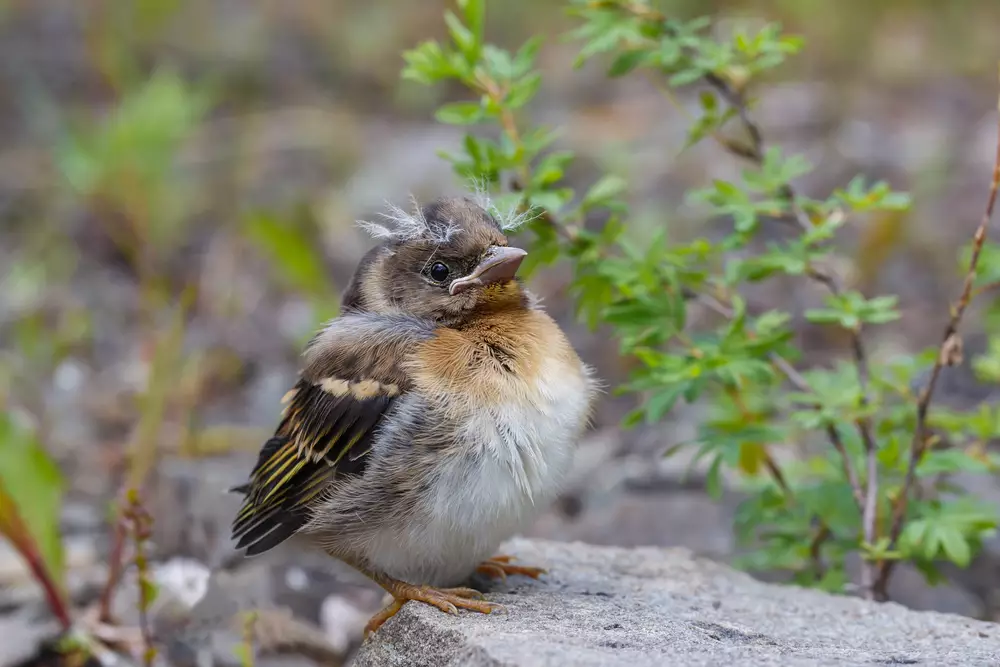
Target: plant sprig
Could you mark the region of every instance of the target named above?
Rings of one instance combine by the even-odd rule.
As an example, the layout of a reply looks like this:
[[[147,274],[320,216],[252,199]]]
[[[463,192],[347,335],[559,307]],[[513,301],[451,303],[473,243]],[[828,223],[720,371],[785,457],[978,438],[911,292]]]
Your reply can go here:
[[[864,556],[859,590],[867,597],[882,599],[894,562],[909,560],[934,581],[941,558],[964,565],[997,523],[996,513],[951,490],[946,478],[957,471],[990,471],[989,456],[956,446],[927,467],[928,454],[936,454],[922,433],[946,413],[929,409],[942,352],[938,352],[929,389],[915,397],[909,387],[923,367],[919,358],[873,360],[865,341],[870,331],[900,318],[895,295],[864,295],[827,268],[840,228],[879,211],[906,211],[910,196],[859,176],[819,200],[803,195],[794,182],[813,169],[804,158],[767,144],[753,113],[752,87],[757,79],[803,48],[803,42],[771,23],[752,33],[737,28],[729,36],[715,36],[710,18],[686,20],[668,17],[643,0],[573,0],[567,4],[580,23],[570,36],[582,43],[577,62],[607,56],[609,78],[644,73],[676,105],[681,89],[698,85],[701,115],[691,121],[687,147],[710,138],[748,165],[737,182],[719,181],[690,194],[692,201],[733,222],[722,241],[671,238],[668,223],[648,233],[632,220],[626,200],[627,180],[607,173],[581,195],[564,181],[575,154],[556,145],[557,132],[530,124],[526,108],[544,83],[535,63],[542,41],[536,36],[511,53],[484,41],[485,0],[459,0],[445,18],[450,42],[427,41],[405,54],[404,78],[429,86],[448,79],[461,83],[473,98],[444,104],[435,115],[440,122],[470,126],[493,125],[500,131],[498,140],[468,132],[459,155],[445,154],[458,177],[498,187],[519,207],[540,212],[531,226],[530,270],[565,259],[573,269],[572,296],[586,321],[611,325],[623,353],[638,360],[622,390],[634,392],[643,400],[625,424],[661,422],[680,401],[708,400],[711,410],[694,441],[671,447],[695,446],[695,459],[706,461],[708,490],[719,492],[723,467],[740,471],[751,493],[737,520],[737,533],[752,549],[742,563],[750,568],[791,569],[799,582],[839,590],[848,586],[844,561],[851,552]],[[782,309],[752,313],[741,291],[748,285],[778,278],[818,282],[829,294],[823,305],[797,314],[799,318],[845,331],[848,357],[829,369],[808,363],[790,326],[797,315]],[[829,445],[792,462],[774,456],[775,449],[810,441],[813,433],[823,433]],[[688,311],[694,303],[720,317],[713,328],[691,330]],[[766,224],[779,224],[785,233],[761,251],[754,242]],[[971,294],[968,281],[944,340],[956,341],[958,322]],[[1000,437],[1000,422],[986,419],[976,438]],[[969,439],[968,429],[954,421],[950,434],[958,444]]]

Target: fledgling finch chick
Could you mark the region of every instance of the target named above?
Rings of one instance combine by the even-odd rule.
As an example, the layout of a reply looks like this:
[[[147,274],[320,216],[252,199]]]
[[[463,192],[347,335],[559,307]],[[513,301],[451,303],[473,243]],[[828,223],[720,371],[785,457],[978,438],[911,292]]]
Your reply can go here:
[[[267,551],[297,533],[376,581],[395,599],[368,623],[366,635],[396,613],[407,600],[420,600],[452,614],[460,608],[486,613],[496,608],[476,590],[460,587],[475,571],[494,576],[513,574],[539,575],[543,569],[513,565],[508,557],[494,555],[501,542],[526,528],[556,495],[570,465],[572,452],[588,422],[596,384],[556,323],[537,306],[536,300],[514,276],[526,252],[508,245],[503,219],[468,199],[440,199],[409,215],[393,208],[393,228],[368,225],[384,241],[365,255],[343,297],[342,314],[327,324],[306,347],[300,379],[286,397],[286,405],[274,436],[265,443],[247,484],[233,489],[246,495],[233,526],[233,537],[249,556]]]

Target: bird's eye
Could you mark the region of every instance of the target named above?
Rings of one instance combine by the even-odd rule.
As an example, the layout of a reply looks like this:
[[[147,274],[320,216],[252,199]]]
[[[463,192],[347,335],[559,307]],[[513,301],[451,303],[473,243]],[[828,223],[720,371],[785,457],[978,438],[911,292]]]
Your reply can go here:
[[[437,262],[431,266],[429,274],[432,280],[439,282],[445,281],[449,275],[449,270],[447,266],[441,262]]]

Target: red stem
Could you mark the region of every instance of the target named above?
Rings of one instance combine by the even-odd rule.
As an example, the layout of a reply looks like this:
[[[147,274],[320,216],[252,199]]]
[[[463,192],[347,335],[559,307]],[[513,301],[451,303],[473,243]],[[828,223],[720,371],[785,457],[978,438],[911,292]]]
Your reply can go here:
[[[21,553],[33,575],[42,587],[45,596],[51,610],[61,625],[64,632],[69,631],[72,626],[72,622],[67,603],[62,591],[51,577],[49,572],[43,561],[32,548],[22,549]]]
[[[99,619],[103,622],[107,623],[111,621],[111,606],[114,591],[120,581],[124,567],[124,549],[126,538],[126,531],[123,519],[119,519],[116,524],[115,535],[112,551],[109,557],[109,568],[108,577],[103,588],[99,608]]]

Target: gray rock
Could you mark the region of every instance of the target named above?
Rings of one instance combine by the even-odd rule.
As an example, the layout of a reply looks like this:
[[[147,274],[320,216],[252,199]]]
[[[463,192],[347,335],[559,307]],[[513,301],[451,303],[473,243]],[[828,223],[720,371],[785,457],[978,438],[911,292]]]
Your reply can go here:
[[[423,604],[408,604],[362,646],[354,667],[417,665],[485,667],[529,667],[552,665],[653,667],[663,665],[690,666],[730,664],[744,666],[903,665],[1000,665],[1000,628],[993,624],[945,614],[912,611],[895,604],[877,604],[804,589],[763,583],[718,563],[694,557],[689,550],[650,548],[627,549],[520,539],[505,545],[504,551],[516,555],[523,563],[547,567],[551,574],[537,582],[512,577],[507,584],[495,587],[488,598],[505,606],[507,612],[487,615],[464,612],[452,617]]]
[[[20,612],[0,617],[0,665],[14,665],[22,661],[27,660],[35,655],[41,642],[54,638],[59,632],[59,627],[54,621],[48,620],[41,621],[26,612]]]

